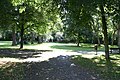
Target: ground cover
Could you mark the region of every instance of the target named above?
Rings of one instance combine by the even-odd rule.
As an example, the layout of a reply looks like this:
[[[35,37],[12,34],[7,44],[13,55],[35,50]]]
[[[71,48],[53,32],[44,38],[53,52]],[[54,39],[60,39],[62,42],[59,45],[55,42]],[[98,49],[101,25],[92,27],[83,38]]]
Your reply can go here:
[[[19,46],[11,46],[11,42],[9,41],[0,41],[0,80],[31,80],[36,78],[36,80],[42,79],[46,80],[49,79],[49,80],[64,79],[64,80],[69,78],[72,80],[77,79],[75,80],[79,80],[82,76],[82,80],[87,80],[83,76],[86,75],[88,76],[87,79],[90,78],[89,80],[119,80],[120,74],[120,55],[118,54],[110,54],[111,59],[107,63],[106,61],[104,57],[105,56],[100,56],[94,55],[97,57],[90,58],[86,58],[81,55],[79,55],[81,53],[77,52],[78,51],[85,51],[85,54],[87,54],[87,52],[91,52],[94,51],[94,44],[83,44],[82,42],[80,47],[76,47],[76,44],[68,43],[70,44],[60,43],[48,43],[29,45],[25,45],[24,48],[25,49],[19,50]],[[44,58],[49,57],[46,61],[36,62],[32,61],[36,59],[38,60],[41,59],[42,55]],[[102,44],[99,48],[99,51],[104,51],[103,45]],[[8,59],[12,59],[12,62],[8,62],[4,60],[3,61],[1,60],[6,58],[8,61]],[[74,53],[71,55],[75,55],[71,58],[73,59],[71,60],[68,59],[72,57],[67,55],[71,53]],[[31,62],[24,62],[24,60],[28,60],[26,59],[32,59]],[[64,75],[66,75],[66,77],[63,77],[63,73],[63,71],[64,73],[67,68],[68,70]],[[63,54],[62,50],[64,50],[65,56],[62,57],[61,55]],[[52,76],[54,72],[59,74],[55,74],[54,75],[51,79],[49,78]],[[58,78],[54,76],[58,75]],[[26,75],[28,74],[26,73],[32,73],[30,74]],[[115,46],[110,46],[113,47],[117,47]],[[45,53],[42,52],[47,52],[47,54]],[[82,72],[81,74],[80,72],[81,70]],[[69,67],[74,66],[71,68]],[[88,54],[91,55],[91,54],[92,53]],[[40,72],[40,73],[37,72],[41,71]],[[53,52],[56,51],[55,53]],[[93,53],[92,55],[94,56]],[[83,73],[84,71],[84,74],[82,74]],[[59,76],[61,75],[62,77]],[[75,54],[79,54],[77,55]],[[60,65],[59,63],[60,61]],[[54,70],[55,68],[55,72]],[[78,70],[79,72],[77,72]],[[54,55],[56,56],[53,56]],[[45,66],[42,66],[43,65]],[[56,72],[57,71],[59,72]],[[74,74],[76,75],[73,75]],[[32,76],[29,76],[30,75]],[[93,77],[90,77],[91,76]]]
[[[111,59],[108,61],[105,60],[104,56],[97,57],[91,58],[93,59],[84,58],[80,56],[74,56],[73,59],[76,64],[78,64],[83,67],[91,71],[91,72],[95,72],[94,73],[101,76],[102,80],[119,80],[120,76],[120,54],[110,54]]]

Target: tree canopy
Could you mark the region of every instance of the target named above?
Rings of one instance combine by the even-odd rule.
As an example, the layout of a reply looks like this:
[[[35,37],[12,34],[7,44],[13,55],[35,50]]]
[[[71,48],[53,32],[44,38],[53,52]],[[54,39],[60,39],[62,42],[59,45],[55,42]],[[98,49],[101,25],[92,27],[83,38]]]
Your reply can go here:
[[[97,38],[97,41],[100,45],[101,41],[100,38],[104,38],[105,54],[106,59],[109,59],[109,47],[110,41],[109,37],[113,34],[112,45],[114,41],[114,36],[117,35],[118,43],[119,48],[120,46],[120,17],[120,8],[120,2],[117,0],[5,0],[3,1],[1,0],[0,7],[0,16],[1,20],[0,21],[0,25],[1,29],[8,28],[13,32],[14,44],[15,42],[15,37],[16,33],[20,33],[20,48],[24,48],[23,47],[25,36],[25,34],[29,33],[31,34],[35,34],[39,36],[47,34],[53,34],[56,32],[60,31],[64,33],[64,38],[68,38],[72,40],[73,38],[74,42],[77,42],[77,46],[79,46],[79,43],[83,41],[84,43],[85,41],[93,43],[95,38]],[[118,35],[117,33],[118,31]]]

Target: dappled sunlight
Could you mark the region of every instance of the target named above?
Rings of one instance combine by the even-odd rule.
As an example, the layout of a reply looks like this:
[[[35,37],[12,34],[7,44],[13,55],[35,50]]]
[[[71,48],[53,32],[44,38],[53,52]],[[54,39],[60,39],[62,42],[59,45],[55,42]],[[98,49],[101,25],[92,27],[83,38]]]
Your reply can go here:
[[[0,43],[0,45],[6,45],[8,43]]]
[[[119,67],[120,63],[119,64],[120,60],[119,62],[120,58],[118,59],[118,56],[120,57],[120,55],[113,54],[115,55],[112,55],[111,53],[110,57],[112,57],[110,60],[106,61],[105,57],[103,56],[97,56],[93,58],[88,58],[81,56],[83,55],[79,56],[73,56],[73,60],[78,64],[81,66],[84,66],[82,67],[87,68],[92,71],[95,71],[96,74],[98,74],[106,80],[118,80],[120,75],[120,65]],[[114,57],[117,56],[117,59],[113,59],[113,56]]]
[[[31,45],[28,46],[24,46],[24,49],[30,49],[43,50],[51,50],[51,47],[50,49],[49,44],[45,43],[41,43],[43,44],[33,45],[29,46]]]
[[[0,60],[1,61],[2,61],[5,62],[3,61],[8,62],[36,62],[47,61],[51,58],[54,58],[60,56],[67,56],[82,55],[84,57],[88,58],[92,58],[98,56],[102,55],[101,54],[95,55],[95,52],[80,52],[82,53],[78,52],[80,53],[76,52],[68,52],[60,50],[58,50],[51,52],[52,51],[48,52],[50,51],[44,52],[28,52],[30,51],[26,52],[21,51],[20,53],[20,51],[17,53],[13,53],[10,55],[11,54],[7,55],[3,55],[2,59],[1,57]]]
[[[97,52],[97,56],[96,54],[95,56],[96,52],[92,50],[93,51],[89,50],[91,51],[81,51],[80,52],[79,47],[74,46],[77,44],[68,43],[70,44],[54,43],[41,43],[43,44],[31,45],[32,46],[28,45],[30,46],[26,45],[25,44],[24,49],[21,50],[17,49],[13,49],[9,48],[5,49],[0,49],[0,55],[1,53],[0,58],[1,56],[0,61],[5,62],[21,62],[19,63],[24,62],[38,62],[47,61],[51,58],[54,58],[60,56],[71,56],[78,55],[82,55],[82,57],[91,58],[102,55],[105,53],[101,51],[99,51]],[[60,46],[62,47],[63,45],[63,48],[66,46],[67,46],[67,49],[59,49],[53,48],[52,47],[52,46],[56,46],[54,45]],[[77,47],[77,51],[73,51],[72,48],[76,49]],[[90,46],[88,45],[90,44],[86,45],[86,46]]]
[[[42,52],[44,53],[42,54],[37,54],[32,56],[37,56],[37,58],[30,58],[22,59],[25,61],[18,64],[17,62],[7,62],[5,66],[2,66],[3,69],[4,67],[4,69],[1,74],[5,74],[1,76],[3,76],[10,77],[8,78],[13,79],[13,77],[15,77],[14,80],[16,77],[16,80],[21,79],[28,80],[32,80],[34,79],[39,80],[37,79],[44,80],[50,79],[53,80],[62,80],[60,79],[64,80],[65,78],[65,80],[69,78],[70,80],[73,76],[76,80],[79,79],[81,79],[81,77],[85,79],[86,80],[91,79],[89,80],[96,79],[100,78],[88,70],[85,69],[80,67],[73,62],[71,61],[71,57],[69,56],[61,56],[64,55],[68,55],[65,53],[61,54],[63,55],[58,56],[56,53],[56,52],[53,52],[54,54],[55,53],[54,58],[51,54],[52,54],[52,52]],[[73,53],[70,53],[70,55],[73,55]],[[44,60],[44,61],[40,61],[42,60]],[[44,57],[47,56],[46,58]],[[7,80],[7,78],[5,79]],[[41,60],[40,59],[41,57]],[[38,61],[40,62],[37,62]],[[87,77],[84,77],[85,76]]]
[[[44,50],[59,50],[51,47],[54,46],[56,46],[54,45],[61,46],[65,46],[66,45],[71,46],[75,46],[75,44],[70,43],[66,44],[62,43],[41,43],[43,44],[30,45],[29,46],[27,45],[24,46],[24,49],[31,49]]]
[[[114,55],[111,57],[111,61],[107,63],[106,62],[105,57],[104,59],[104,51],[97,51],[97,55],[95,50],[80,50],[79,48],[81,47],[77,47],[73,45],[69,44],[68,45],[66,49],[62,49],[52,48],[50,47],[56,45],[63,47],[68,44],[51,43],[44,43],[42,44],[41,44],[33,46],[25,46],[24,49],[18,50],[20,49],[12,49],[6,48],[8,49],[0,49],[0,67],[8,66],[9,67],[8,63],[13,66],[17,64],[15,63],[18,63],[25,67],[28,71],[29,72],[29,69],[32,70],[31,68],[36,68],[36,72],[35,75],[33,71],[30,71],[31,72],[28,76],[32,74],[36,76],[34,76],[35,79],[37,75],[41,75],[41,73],[47,74],[49,74],[49,72],[53,71],[56,66],[60,68],[56,70],[61,70],[66,66],[67,68],[77,67],[77,63],[76,65],[73,61],[68,63],[70,64],[68,65],[67,66],[66,60],[69,60],[69,58],[80,60],[78,61],[80,65],[80,66],[85,65],[84,68],[91,66],[87,69],[91,69],[92,67],[93,71],[95,69],[97,71],[101,70],[102,75],[105,75],[105,72],[108,76],[110,74],[107,74],[111,72],[111,74],[115,73],[114,77],[115,76],[118,75],[119,77],[119,69],[120,65],[119,61],[120,57],[119,55]],[[41,70],[46,72],[38,72],[38,70],[37,70],[40,66]],[[92,75],[89,77],[92,79],[96,79],[96,77]],[[12,67],[11,69],[7,71],[11,71],[9,73],[9,76],[12,71]],[[73,73],[72,76],[75,75],[73,76],[79,75]],[[50,77],[45,77],[45,79],[50,79]],[[96,75],[101,75],[97,73]],[[75,50],[76,47],[78,50]],[[54,66],[54,67],[52,66],[53,64]],[[79,69],[78,67],[77,71]],[[95,73],[92,71],[91,71],[91,72]],[[16,64],[11,64],[14,63]],[[112,66],[110,65],[113,64]],[[66,65],[65,66],[64,66],[62,65]],[[101,56],[102,54],[103,56]],[[42,64],[42,68],[41,66]],[[52,73],[51,75],[53,75]],[[72,49],[73,48],[75,49]],[[73,56],[75,57],[72,57]],[[109,67],[110,66],[112,67]],[[110,71],[111,70],[113,71]]]
[[[22,62],[20,59],[16,58],[11,58],[3,57],[5,58],[0,58],[0,61],[3,62]]]
[[[106,54],[102,51],[98,51],[96,55],[96,51],[78,51],[78,54],[79,52],[82,56],[83,57],[88,58],[92,58]]]
[[[117,63],[115,64],[120,67],[120,54],[111,54],[111,60],[113,63]]]

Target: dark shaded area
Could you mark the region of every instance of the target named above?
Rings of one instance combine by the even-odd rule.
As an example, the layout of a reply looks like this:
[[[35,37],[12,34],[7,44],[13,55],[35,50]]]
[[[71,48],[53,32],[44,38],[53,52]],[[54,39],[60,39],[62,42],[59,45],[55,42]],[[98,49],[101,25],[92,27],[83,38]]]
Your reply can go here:
[[[38,57],[33,55],[41,54],[41,52],[51,51],[53,50],[34,50],[30,49],[32,50],[28,49],[24,49],[20,50],[21,49],[12,49],[6,48],[8,49],[0,49],[0,57],[6,57],[17,58],[24,59],[34,57]]]
[[[10,62],[7,63],[1,67],[0,68],[0,80],[119,80],[120,74],[120,68],[118,64],[115,62],[120,62],[120,56],[115,54],[111,54],[112,56],[109,61],[106,62],[105,58],[103,57],[97,57],[90,59],[84,58],[80,56],[76,56],[73,60],[73,57],[69,56],[60,56],[53,58],[49,59],[48,61],[36,62],[26,62],[22,63]],[[48,50],[29,50],[9,49],[0,49],[0,56],[3,57],[9,57],[24,58],[28,58],[32,57],[37,54],[41,54],[44,51],[50,51]],[[23,54],[18,54],[21,53]],[[25,56],[27,57],[22,57]],[[1,61],[0,63],[1,65]]]
[[[102,80],[119,80],[120,76],[120,66],[115,62],[120,62],[120,56],[117,56],[116,54],[113,55],[117,57],[112,58],[114,57],[111,57],[110,60],[106,61],[105,58],[101,57],[97,57],[90,59],[81,57],[81,56],[76,57],[74,60],[76,63],[77,64],[78,64],[83,67],[87,69],[92,72],[95,72],[95,74],[101,76]]]
[[[38,62],[22,63],[8,63],[4,66],[1,68],[0,69],[0,80],[100,80],[99,75],[94,74],[94,72],[91,72],[91,71],[80,66],[74,64],[72,60],[71,62],[71,57],[69,56],[58,56],[57,58],[53,58],[49,59],[49,61]]]
[[[59,56],[56,58],[52,58],[48,60],[50,61],[46,61],[37,63],[27,63],[27,67],[25,67],[25,75],[23,80],[100,80],[98,76],[92,72],[91,73],[88,69],[87,71],[86,69],[74,64],[71,60],[71,57],[67,56]]]
[[[0,68],[0,80],[23,80],[24,70],[24,68],[22,68],[26,65],[25,64],[19,63],[15,63],[7,62],[9,63],[5,63],[7,64],[1,67]]]

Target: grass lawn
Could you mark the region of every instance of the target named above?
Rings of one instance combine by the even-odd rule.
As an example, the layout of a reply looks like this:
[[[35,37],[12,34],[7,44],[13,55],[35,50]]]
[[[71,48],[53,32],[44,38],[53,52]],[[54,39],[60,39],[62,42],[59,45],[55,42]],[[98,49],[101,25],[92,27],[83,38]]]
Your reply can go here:
[[[57,49],[61,50],[76,51],[90,51],[94,50],[94,44],[82,43],[80,43],[80,47],[77,47],[76,44],[70,43],[65,44],[67,43],[44,43],[40,44],[34,43],[36,44],[30,44],[24,45],[24,49],[41,49],[39,50],[46,49]],[[18,50],[19,46],[20,45],[14,46],[10,46],[12,45],[12,41],[0,41],[0,48],[17,48]],[[99,52],[100,51],[104,51],[104,45],[102,45],[98,47]],[[116,46],[109,46],[112,47],[118,47]]]
[[[49,48],[47,47],[46,43],[39,44],[35,43],[33,44],[24,44],[23,50],[24,49],[30,49],[35,50],[33,49],[38,50],[44,50]],[[0,41],[0,48],[5,49],[19,49],[20,47],[20,45],[12,46],[12,41]]]
[[[84,58],[80,56],[75,56],[73,57],[73,61],[77,64],[83,67],[84,68],[85,68],[91,71],[92,72],[93,72],[98,75],[102,78],[104,78],[101,80],[119,80],[120,78],[120,54],[111,54],[110,57],[111,57],[110,61],[106,62],[105,58],[104,57],[104,56],[92,58],[93,59]]]
[[[0,48],[6,48],[11,47],[12,43],[12,41],[0,41]]]
[[[96,57],[91,59],[80,57],[82,56],[75,56],[73,57],[73,61],[77,64],[83,67],[84,68],[88,69],[92,72],[93,72],[103,78],[102,80],[119,80],[120,76],[120,54],[110,54],[111,59],[109,60],[111,61],[106,62],[105,58],[103,57],[105,56]],[[1,66],[1,64],[4,64],[4,62],[0,62],[0,76],[0,80],[24,80],[22,79],[24,75],[23,76],[24,72],[24,67],[26,67],[26,64],[24,63],[18,63],[16,62],[12,63],[14,62],[5,63],[5,65]],[[51,49],[70,50],[71,51],[78,51],[82,50],[87,51],[94,50],[94,44],[86,44],[82,43],[81,42],[80,47],[76,47],[76,44],[73,44],[69,43],[71,44],[57,43],[42,43],[44,44],[40,44],[26,45],[23,47],[26,49],[42,49],[46,50]],[[11,46],[12,41],[0,41],[0,46],[1,50],[4,49],[9,50],[14,52],[14,48],[19,48],[19,46]],[[0,55],[0,56],[5,57],[15,57],[19,58],[23,55],[14,55],[16,56],[8,55]],[[104,46],[102,45],[101,45],[98,50],[104,50]],[[112,47],[117,47],[115,46],[109,46]],[[12,49],[9,49],[10,48]]]
[[[66,44],[61,43],[57,43],[52,46],[51,47],[51,48],[56,49],[66,50],[75,51],[93,51],[94,49],[94,44],[82,43],[81,42],[79,47],[75,46],[78,44],[70,44],[72,43]],[[102,50],[103,51],[104,50],[104,46],[102,45],[98,47],[98,50],[101,51]]]

